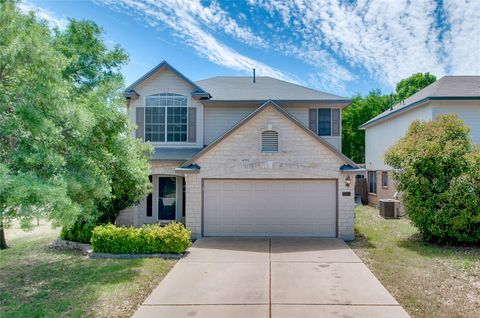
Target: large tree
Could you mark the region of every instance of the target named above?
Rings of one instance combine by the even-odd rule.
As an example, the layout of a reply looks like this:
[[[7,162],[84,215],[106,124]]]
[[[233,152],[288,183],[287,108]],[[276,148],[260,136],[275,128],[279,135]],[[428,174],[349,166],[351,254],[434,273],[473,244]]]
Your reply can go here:
[[[365,131],[357,128],[362,124],[386,110],[389,106],[389,96],[383,95],[377,90],[372,90],[367,96],[363,97],[359,95],[354,97],[352,104],[342,113],[342,152],[355,162],[362,163],[365,161]]]
[[[428,72],[426,73],[418,73],[414,74],[407,78],[403,79],[397,83],[395,91],[395,101],[399,102],[406,99],[417,92],[436,81],[436,77]]]
[[[342,152],[356,162],[360,163],[364,163],[365,159],[365,131],[358,129],[359,126],[386,110],[387,110],[390,104],[390,96],[381,94],[379,90],[373,90],[367,96],[363,97],[359,95],[355,96],[351,105],[343,111],[342,122]],[[405,99],[436,81],[436,77],[429,73],[418,73],[400,81],[396,86],[396,90],[392,95],[392,102],[398,102]]]
[[[122,79],[118,69],[126,60],[126,55],[119,47],[109,50],[102,42],[100,29],[93,22],[72,20],[67,30],[52,33],[45,22],[39,21],[33,14],[25,15],[19,12],[13,1],[0,1],[0,8],[0,233],[1,248],[6,248],[3,230],[3,225],[13,219],[18,219],[23,227],[28,227],[32,218],[41,212],[56,225],[68,226],[79,220],[96,220],[107,214],[107,219],[112,221],[120,209],[140,199],[148,190],[148,159],[150,149],[134,139],[121,95]]]

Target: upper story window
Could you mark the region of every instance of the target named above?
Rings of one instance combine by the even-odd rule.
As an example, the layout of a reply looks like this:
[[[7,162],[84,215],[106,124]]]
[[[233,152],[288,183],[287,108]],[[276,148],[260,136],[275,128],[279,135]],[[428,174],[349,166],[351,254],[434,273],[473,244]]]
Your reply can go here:
[[[309,116],[309,128],[320,136],[340,136],[340,109],[336,108],[321,108],[317,109],[310,109]]]
[[[156,142],[187,142],[188,118],[187,97],[182,95],[170,93],[160,93],[152,95],[146,97],[145,118],[145,141]]]
[[[266,130],[261,133],[262,142],[261,147],[262,152],[278,152],[278,132],[273,130]]]
[[[332,113],[330,108],[325,108],[327,109],[318,109],[318,135],[321,136],[331,136],[331,113]]]

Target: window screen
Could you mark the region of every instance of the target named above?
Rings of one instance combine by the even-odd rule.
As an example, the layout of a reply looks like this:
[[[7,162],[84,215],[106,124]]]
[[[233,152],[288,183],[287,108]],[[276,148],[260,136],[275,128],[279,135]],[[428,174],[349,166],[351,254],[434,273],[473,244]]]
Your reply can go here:
[[[331,136],[331,109],[327,108],[328,109],[318,109],[318,135],[321,136]]]

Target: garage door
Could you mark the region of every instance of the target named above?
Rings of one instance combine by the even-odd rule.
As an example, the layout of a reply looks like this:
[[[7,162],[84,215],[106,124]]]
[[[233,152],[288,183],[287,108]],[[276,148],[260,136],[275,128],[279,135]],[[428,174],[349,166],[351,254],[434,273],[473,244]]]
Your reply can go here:
[[[204,236],[309,236],[336,237],[336,183],[332,180],[204,180]]]

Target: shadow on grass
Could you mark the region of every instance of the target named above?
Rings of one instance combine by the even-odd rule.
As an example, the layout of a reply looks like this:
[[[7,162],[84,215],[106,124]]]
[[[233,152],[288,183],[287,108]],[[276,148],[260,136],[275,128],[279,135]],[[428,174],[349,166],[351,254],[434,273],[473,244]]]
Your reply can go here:
[[[28,257],[19,256],[17,262],[11,254],[11,259],[6,261],[10,264],[3,262],[0,277],[0,308],[6,317],[55,317],[60,316],[77,317],[84,316],[89,307],[100,295],[100,288],[113,287],[117,284],[132,280],[137,274],[136,268],[141,267],[143,260],[139,259],[133,260],[94,260],[83,257],[78,253],[70,251],[60,251],[51,249],[47,247],[39,247],[38,251]]]
[[[441,245],[431,242],[425,241],[420,233],[416,233],[406,238],[401,239],[396,242],[397,246],[417,253],[423,256],[441,258],[463,257],[480,259],[480,246],[476,245]]]
[[[372,243],[370,239],[356,228],[355,229],[355,241],[353,241],[349,242],[349,246],[355,249],[372,249],[376,248],[376,245]]]

